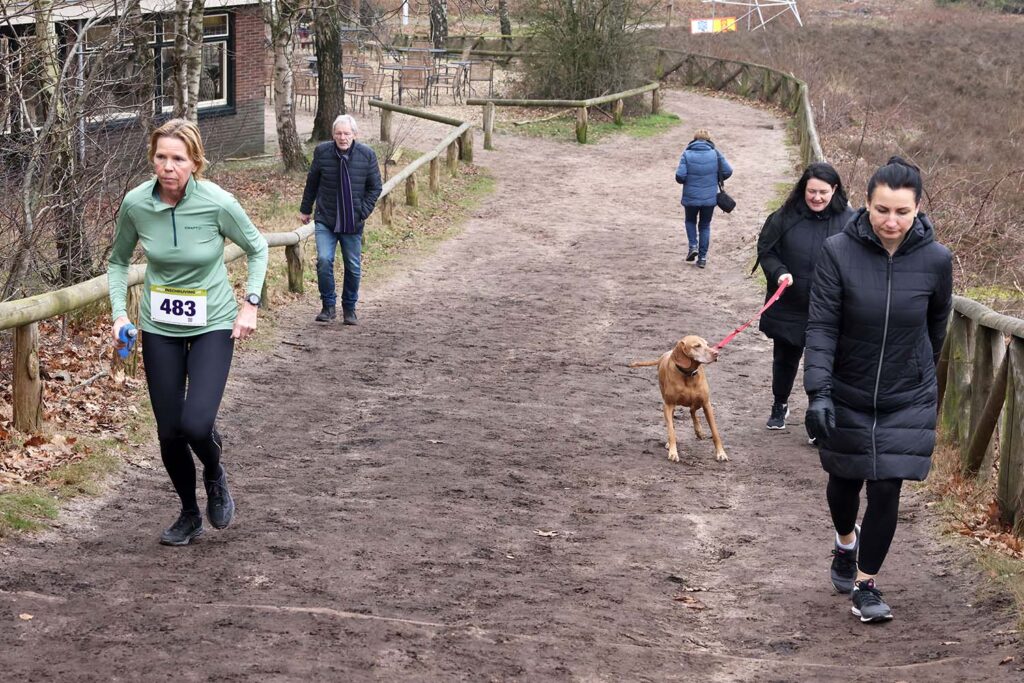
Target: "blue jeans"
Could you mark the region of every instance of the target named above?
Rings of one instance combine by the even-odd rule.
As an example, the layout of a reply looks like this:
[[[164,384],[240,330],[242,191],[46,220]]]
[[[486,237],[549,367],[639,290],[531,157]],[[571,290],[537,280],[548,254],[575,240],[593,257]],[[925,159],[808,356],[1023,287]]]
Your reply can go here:
[[[708,206],[684,206],[685,220],[689,250],[698,250],[698,260],[706,260],[710,242],[710,226],[715,205]]]
[[[317,222],[315,226],[315,240],[317,251],[317,275],[319,292],[324,306],[336,306],[336,290],[334,272],[334,259],[337,248],[340,243],[344,268],[344,274],[342,294],[342,309],[354,310],[358,299],[358,292],[361,273],[361,258],[362,234],[336,234],[324,224]]]

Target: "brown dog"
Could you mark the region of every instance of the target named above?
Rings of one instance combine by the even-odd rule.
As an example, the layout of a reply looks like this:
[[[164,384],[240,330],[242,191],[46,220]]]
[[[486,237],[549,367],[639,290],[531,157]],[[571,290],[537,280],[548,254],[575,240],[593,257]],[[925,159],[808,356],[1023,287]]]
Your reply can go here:
[[[688,335],[681,339],[672,350],[662,355],[658,360],[629,363],[630,368],[657,366],[664,413],[668,435],[668,460],[678,462],[677,442],[673,419],[675,406],[684,406],[689,408],[697,439],[705,438],[696,414],[698,409],[702,409],[709,425],[718,461],[728,460],[720,438],[710,400],[709,386],[701,364],[717,362],[718,350],[711,348],[703,338],[693,335]]]

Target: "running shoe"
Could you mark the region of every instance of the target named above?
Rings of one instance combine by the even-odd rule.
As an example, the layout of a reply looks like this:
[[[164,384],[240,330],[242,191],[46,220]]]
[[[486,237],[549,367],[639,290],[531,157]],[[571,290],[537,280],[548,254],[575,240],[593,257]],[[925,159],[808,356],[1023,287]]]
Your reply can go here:
[[[860,618],[861,622],[866,623],[884,622],[893,619],[891,609],[882,599],[882,594],[876,587],[873,579],[857,582],[854,587],[851,596],[853,604],[852,613]]]
[[[781,430],[786,428],[786,420],[790,414],[788,407],[788,403],[784,403],[774,402],[772,408],[770,416],[766,424],[767,429],[772,430]]]
[[[844,549],[836,543],[832,551],[833,557],[830,572],[831,583],[836,591],[842,594],[850,594],[853,589],[857,571],[857,562],[859,547],[860,526],[855,526],[855,544],[853,549]]]
[[[186,545],[204,532],[202,518],[198,511],[182,511],[175,523],[161,534],[160,543],[165,545],[178,546]]]

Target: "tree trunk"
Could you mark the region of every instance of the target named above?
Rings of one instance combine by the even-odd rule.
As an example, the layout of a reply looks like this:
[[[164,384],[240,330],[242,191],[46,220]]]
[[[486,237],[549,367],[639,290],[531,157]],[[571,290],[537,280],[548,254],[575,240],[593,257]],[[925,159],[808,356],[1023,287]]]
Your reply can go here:
[[[337,116],[346,112],[341,56],[342,52],[339,27],[342,22],[342,8],[339,0],[317,0],[314,4],[314,17],[315,47],[318,69],[318,99],[311,138],[313,142],[332,139],[332,123]]]
[[[508,0],[498,0],[498,8],[500,31],[502,38],[503,48],[507,51],[511,51],[512,47],[512,33],[511,24],[508,6]]]
[[[291,65],[293,48],[292,37],[293,22],[297,7],[290,1],[264,4],[264,19],[270,31],[271,46],[274,58],[274,70],[273,81],[275,118],[280,152],[286,171],[304,171],[308,166],[297,131],[295,120],[295,103],[293,74]]]
[[[430,33],[432,45],[436,49],[444,49],[447,43],[448,31],[447,0],[429,0],[430,12]]]
[[[173,54],[173,73],[174,93],[173,108],[174,116],[196,121],[200,79],[202,71],[202,48],[204,0],[176,0],[175,9],[175,38]]]

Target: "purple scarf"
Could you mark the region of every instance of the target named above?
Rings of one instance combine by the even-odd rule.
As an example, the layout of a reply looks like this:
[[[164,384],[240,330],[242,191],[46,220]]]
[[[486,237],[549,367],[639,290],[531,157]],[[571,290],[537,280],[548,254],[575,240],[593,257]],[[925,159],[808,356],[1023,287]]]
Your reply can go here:
[[[335,150],[339,160],[339,183],[337,191],[337,212],[334,233],[339,234],[353,234],[357,232],[354,214],[354,210],[347,156],[335,146]],[[348,150],[351,154],[352,147]]]

